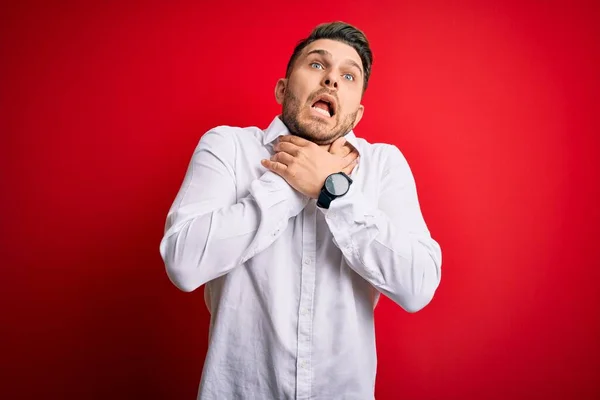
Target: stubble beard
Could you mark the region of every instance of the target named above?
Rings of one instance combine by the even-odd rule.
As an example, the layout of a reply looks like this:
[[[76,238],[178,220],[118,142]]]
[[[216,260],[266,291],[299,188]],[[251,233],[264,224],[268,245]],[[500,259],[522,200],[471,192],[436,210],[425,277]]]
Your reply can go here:
[[[302,123],[298,120],[301,109],[301,105],[299,100],[289,89],[285,93],[282,108],[282,121],[287,127],[291,134],[301,137],[314,143],[320,145],[325,145],[333,143],[338,138],[346,135],[353,127],[359,110],[346,116],[341,124],[336,117],[337,124],[332,131],[328,131],[327,125],[322,121],[315,119],[311,122],[307,123]]]

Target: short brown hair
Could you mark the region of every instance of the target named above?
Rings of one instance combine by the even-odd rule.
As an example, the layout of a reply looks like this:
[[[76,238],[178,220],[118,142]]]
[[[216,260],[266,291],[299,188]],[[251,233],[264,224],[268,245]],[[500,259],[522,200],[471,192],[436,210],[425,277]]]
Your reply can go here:
[[[296,46],[288,63],[286,73],[286,78],[290,75],[296,60],[304,48],[311,43],[320,39],[327,39],[339,41],[353,47],[357,52],[362,62],[364,70],[364,75],[363,94],[367,87],[373,61],[373,55],[366,36],[362,31],[351,25],[340,21],[321,24],[314,28],[308,37],[301,40]]]

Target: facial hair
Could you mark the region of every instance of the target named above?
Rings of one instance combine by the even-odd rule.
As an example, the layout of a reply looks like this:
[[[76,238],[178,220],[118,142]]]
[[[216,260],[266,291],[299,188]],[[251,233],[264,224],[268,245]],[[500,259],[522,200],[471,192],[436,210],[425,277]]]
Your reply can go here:
[[[346,135],[353,127],[359,110],[346,116],[343,121],[339,121],[342,110],[338,109],[336,115],[336,124],[332,130],[328,132],[327,124],[316,118],[312,122],[304,123],[299,122],[299,115],[302,107],[298,98],[289,89],[285,92],[282,106],[283,110],[282,115],[282,120],[292,134],[313,142],[319,145],[325,145],[330,144],[340,137]],[[313,94],[310,98],[315,98],[319,95],[328,92],[322,90]]]

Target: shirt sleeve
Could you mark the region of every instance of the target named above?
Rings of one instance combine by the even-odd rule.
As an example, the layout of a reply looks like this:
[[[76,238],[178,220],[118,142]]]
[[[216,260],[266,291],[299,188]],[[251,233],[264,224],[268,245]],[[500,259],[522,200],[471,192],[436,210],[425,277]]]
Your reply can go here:
[[[421,213],[414,179],[406,159],[395,146],[386,145],[387,153],[378,204],[369,203],[358,185],[355,181],[346,195],[332,201],[329,209],[320,209],[324,214],[336,245],[342,252],[349,266],[374,287],[408,312],[416,312],[426,306],[431,300],[440,283],[441,275],[441,249],[437,242],[432,238]]]
[[[286,227],[290,218],[301,212],[309,200],[291,188],[283,178],[267,170],[263,175],[251,182],[248,196],[237,200],[235,165],[236,146],[232,137],[235,133],[231,130],[215,128],[203,135],[194,152],[181,186],[167,215],[164,234],[160,244],[160,251],[168,276],[175,286],[184,291],[192,291],[209,281],[226,274],[272,244]],[[255,161],[260,165],[260,159]]]

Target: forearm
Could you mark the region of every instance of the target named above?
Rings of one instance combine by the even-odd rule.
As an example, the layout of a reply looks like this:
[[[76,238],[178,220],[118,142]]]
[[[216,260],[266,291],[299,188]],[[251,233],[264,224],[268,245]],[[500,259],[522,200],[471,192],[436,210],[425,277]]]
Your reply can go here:
[[[426,306],[432,299],[441,279],[441,251],[439,246],[430,236],[423,224],[405,219],[405,226],[399,220],[395,221],[383,211],[375,205],[369,204],[359,189],[355,188],[345,196],[337,199],[332,202],[329,210],[324,210],[327,222],[336,244],[342,252],[349,266],[379,291],[409,312],[415,312]],[[420,218],[412,218],[418,222]]]
[[[212,209],[201,202],[194,202],[186,205],[175,207],[170,211],[164,237],[160,245],[160,251],[164,261],[169,278],[181,290],[192,291],[209,281],[225,274],[268,247],[278,238],[287,225],[290,218],[296,215],[305,207],[306,199],[295,191],[281,178],[270,172],[268,172],[251,184],[249,195],[235,204],[218,207],[211,203]]]

